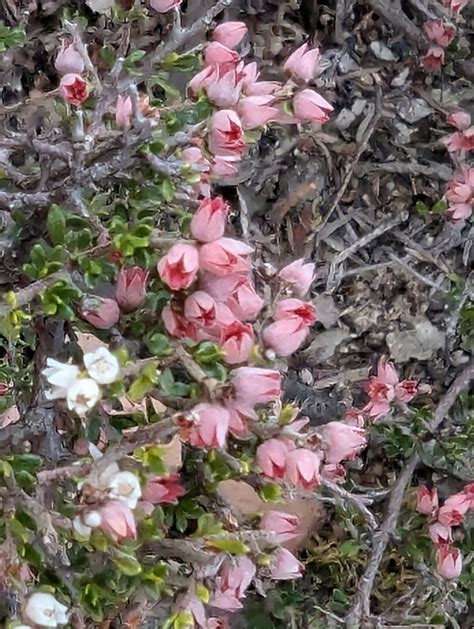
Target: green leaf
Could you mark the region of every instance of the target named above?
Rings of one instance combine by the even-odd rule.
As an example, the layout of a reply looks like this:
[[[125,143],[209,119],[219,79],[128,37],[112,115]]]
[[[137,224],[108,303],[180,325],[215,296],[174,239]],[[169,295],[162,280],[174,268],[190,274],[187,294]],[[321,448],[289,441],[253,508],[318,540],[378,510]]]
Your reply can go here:
[[[167,396],[173,396],[173,388],[175,383],[173,374],[169,368],[167,368],[161,373],[159,381],[159,388],[162,393]]]
[[[119,551],[115,551],[117,554],[111,559],[119,569],[121,573],[127,576],[135,576],[141,573],[142,568],[138,560],[134,556],[123,553]]]
[[[264,502],[280,502],[282,495],[282,490],[281,486],[276,483],[269,482],[263,485],[258,493]]]
[[[195,537],[205,537],[211,535],[215,535],[221,533],[223,529],[222,523],[216,521],[213,515],[208,513],[203,513],[198,519],[197,528],[194,534]]]
[[[155,332],[145,336],[144,342],[146,346],[150,353],[160,356],[164,356],[168,355],[172,353],[172,349],[168,338],[166,335],[159,333]]]
[[[359,554],[360,548],[355,540],[349,539],[342,543],[339,547],[339,553],[344,556],[350,558],[356,557]]]
[[[137,402],[141,400],[154,388],[154,384],[145,376],[140,376],[134,380],[129,389],[128,394],[131,400]]]
[[[233,555],[243,555],[248,554],[250,550],[249,546],[244,543],[240,540],[236,538],[226,537],[222,537],[220,538],[216,538],[208,541],[207,545],[215,549],[221,550],[229,553]]]
[[[53,245],[63,244],[66,232],[66,217],[61,207],[56,204],[52,204],[48,212],[47,221],[48,233]]]
[[[164,179],[160,185],[160,190],[162,194],[164,199],[169,203],[173,200],[175,192],[175,186],[173,182],[169,179]]]
[[[432,206],[431,211],[437,213],[442,213],[446,210],[448,206],[447,202],[443,199],[441,199],[436,203]]]

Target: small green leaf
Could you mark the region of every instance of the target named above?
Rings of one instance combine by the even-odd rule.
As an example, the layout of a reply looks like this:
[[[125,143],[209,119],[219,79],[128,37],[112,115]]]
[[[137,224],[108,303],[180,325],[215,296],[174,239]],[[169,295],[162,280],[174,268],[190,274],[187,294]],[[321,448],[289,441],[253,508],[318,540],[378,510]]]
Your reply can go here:
[[[339,553],[344,556],[351,558],[355,557],[359,554],[360,548],[355,540],[349,539],[342,543],[339,547]]]
[[[229,553],[233,555],[244,555],[249,553],[250,549],[245,543],[236,538],[226,537],[222,537],[220,538],[216,538],[208,541],[207,545],[215,549],[221,550]]]
[[[134,380],[129,389],[128,395],[132,401],[140,401],[154,388],[154,384],[145,376],[140,376]]]
[[[119,551],[116,551],[117,554],[113,557],[112,556],[112,561],[116,564],[122,574],[129,576],[135,576],[141,573],[142,568],[138,560],[134,556],[123,553]]]
[[[55,245],[63,244],[66,232],[66,217],[61,207],[56,204],[52,204],[49,210],[47,218],[47,223],[48,233],[52,243]]]
[[[277,502],[281,500],[282,494],[282,490],[281,486],[276,483],[269,482],[265,484],[261,487],[259,492],[260,496],[264,502]]]

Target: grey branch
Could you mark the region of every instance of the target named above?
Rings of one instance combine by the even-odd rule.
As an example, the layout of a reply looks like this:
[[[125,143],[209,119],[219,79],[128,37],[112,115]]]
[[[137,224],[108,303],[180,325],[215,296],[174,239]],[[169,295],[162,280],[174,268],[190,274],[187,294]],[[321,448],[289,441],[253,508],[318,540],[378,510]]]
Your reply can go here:
[[[330,480],[322,479],[321,481],[321,485],[329,490],[333,494],[339,498],[344,502],[346,502],[354,506],[362,515],[370,528],[376,530],[378,527],[378,523],[371,511],[366,506],[362,498],[353,494]]]

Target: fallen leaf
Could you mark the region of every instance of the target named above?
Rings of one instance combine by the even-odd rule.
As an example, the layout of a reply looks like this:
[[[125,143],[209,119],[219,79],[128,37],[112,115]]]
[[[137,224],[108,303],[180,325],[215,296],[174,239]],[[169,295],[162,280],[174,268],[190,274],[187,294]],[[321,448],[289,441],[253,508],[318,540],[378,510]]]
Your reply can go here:
[[[13,405],[5,411],[0,415],[0,428],[4,428],[9,425],[16,423],[20,418],[20,414],[16,405]]]

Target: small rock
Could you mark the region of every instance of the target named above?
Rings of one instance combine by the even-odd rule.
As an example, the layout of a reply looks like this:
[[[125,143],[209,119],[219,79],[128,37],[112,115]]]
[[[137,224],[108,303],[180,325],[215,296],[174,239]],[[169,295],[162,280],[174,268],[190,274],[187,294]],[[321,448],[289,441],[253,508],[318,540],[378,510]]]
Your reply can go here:
[[[352,113],[356,116],[358,116],[362,114],[365,109],[367,104],[367,100],[362,98],[356,98],[351,108]]]
[[[424,360],[428,360],[434,357],[439,350],[445,347],[445,334],[439,330],[426,318],[420,318],[414,324],[414,328],[410,330],[396,331],[387,334],[386,340],[390,353],[391,358],[396,362],[405,363],[411,359]]]
[[[350,126],[354,121],[357,117],[348,109],[341,110],[336,119],[335,122],[336,125],[339,130],[344,130],[350,127]]]
[[[352,337],[351,333],[340,328],[332,328],[316,335],[308,348],[303,352],[312,362],[323,362],[334,356],[339,345],[344,341]]]
[[[396,61],[398,57],[389,49],[386,45],[379,41],[373,41],[370,45],[370,49],[376,58],[383,61]]]
[[[400,87],[404,85],[409,74],[410,70],[408,67],[401,71],[392,81],[391,84],[392,87]]]
[[[341,58],[338,65],[338,68],[341,74],[345,74],[352,71],[357,70],[359,67],[355,60],[351,57],[349,53],[345,53]]]
[[[321,294],[316,296],[312,301],[313,304],[316,310],[316,315],[317,321],[323,325],[326,330],[336,325],[339,317],[339,312],[332,297],[328,295]]]
[[[428,105],[424,99],[420,98],[416,98],[412,99],[405,96],[400,102],[397,111],[398,115],[404,120],[410,124],[415,123],[433,113],[433,109]]]

